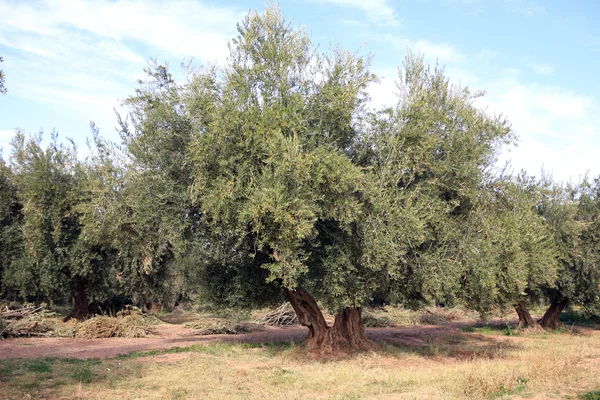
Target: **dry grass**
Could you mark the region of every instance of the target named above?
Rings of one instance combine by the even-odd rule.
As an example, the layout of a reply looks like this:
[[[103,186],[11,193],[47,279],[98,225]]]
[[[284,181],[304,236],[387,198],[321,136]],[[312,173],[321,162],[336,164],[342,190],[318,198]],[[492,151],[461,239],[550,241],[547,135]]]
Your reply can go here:
[[[600,389],[600,333],[586,330],[584,334],[542,333],[513,337],[461,333],[460,338],[447,334],[422,347],[412,348],[382,345],[382,351],[361,354],[350,359],[321,362],[305,358],[294,345],[234,345],[216,344],[159,352],[151,352],[95,362],[80,361],[81,365],[73,366],[72,362],[55,359],[31,361],[6,360],[0,368],[0,384],[6,387],[6,398],[78,398],[101,399],[111,398],[128,399],[346,399],[464,399],[573,398],[588,391]],[[473,352],[482,343],[486,343],[486,352]]]
[[[433,307],[426,307],[421,310],[412,310],[394,306],[386,306],[379,308],[369,308],[364,310],[363,315],[363,319],[366,326],[371,327],[401,326],[422,324],[427,325],[437,325],[452,322],[479,321],[479,315],[475,312],[464,309],[460,307],[449,308]]]

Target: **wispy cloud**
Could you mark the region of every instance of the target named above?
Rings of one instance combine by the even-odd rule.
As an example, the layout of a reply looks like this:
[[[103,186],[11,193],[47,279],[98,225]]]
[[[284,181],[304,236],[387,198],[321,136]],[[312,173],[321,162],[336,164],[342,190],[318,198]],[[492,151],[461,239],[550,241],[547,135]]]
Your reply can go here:
[[[532,16],[538,14],[544,13],[545,9],[543,5],[538,2],[534,1],[526,0],[503,0],[504,3],[512,12],[526,16]]]
[[[426,58],[433,61],[438,60],[443,63],[452,63],[461,62],[465,59],[465,55],[453,46],[447,43],[434,43],[425,39],[421,39],[414,41],[401,36],[392,35],[388,33],[380,36],[375,36],[375,38],[381,41],[387,42],[393,46],[396,50],[403,52],[407,49],[420,53]]]
[[[554,68],[552,65],[546,64],[532,63],[528,63],[530,64],[527,64],[532,70],[538,74],[543,75],[550,75],[554,73]]]
[[[3,36],[18,32],[58,39],[66,39],[88,35],[112,40],[122,45],[127,41],[132,41],[179,56],[198,56],[209,60],[222,58],[233,26],[243,14],[231,8],[220,8],[189,0],[161,1],[119,0],[115,1],[103,0],[84,1],[80,0],[52,0],[42,3],[18,2],[11,1],[0,3],[0,14],[11,17],[4,20],[0,30]]]
[[[324,2],[346,7],[357,8],[364,12],[368,19],[372,22],[380,25],[393,26],[399,25],[400,21],[394,9],[387,0],[321,0]]]
[[[512,77],[496,82],[487,82],[488,95],[477,103],[491,112],[505,115],[511,122],[515,131],[520,136],[520,142],[518,147],[504,153],[502,160],[511,160],[514,169],[525,169],[532,174],[540,174],[542,168],[549,172],[553,172],[556,179],[562,180],[577,179],[589,169],[594,174],[600,174],[600,169],[597,163],[597,152],[600,147],[600,109],[596,99],[556,87],[524,82]]]
[[[202,61],[223,63],[228,53],[227,42],[235,33],[235,24],[247,12],[230,7],[220,7],[193,0],[159,1],[155,0],[53,0],[30,2],[7,0],[0,2],[0,13],[3,17],[0,26],[0,42],[5,60],[2,67],[10,78],[9,96],[43,104],[43,108],[70,115],[81,121],[83,136],[90,119],[94,119],[106,134],[114,134],[112,128],[116,122],[112,109],[134,89],[137,77],[141,79],[147,58],[157,58],[161,61],[173,61],[178,64],[184,57],[194,57]]]

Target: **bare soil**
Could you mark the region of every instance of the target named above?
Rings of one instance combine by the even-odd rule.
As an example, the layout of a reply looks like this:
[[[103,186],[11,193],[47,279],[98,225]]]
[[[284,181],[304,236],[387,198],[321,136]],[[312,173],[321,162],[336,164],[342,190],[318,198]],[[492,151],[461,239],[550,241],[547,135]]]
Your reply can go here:
[[[219,342],[228,343],[252,343],[301,342],[307,337],[308,329],[299,325],[284,328],[272,327],[262,327],[250,333],[231,335],[211,335],[199,336],[194,334],[194,330],[186,328],[177,324],[164,323],[153,326],[154,336],[146,338],[116,338],[94,339],[59,338],[21,338],[0,340],[0,359],[15,358],[58,357],[86,359],[87,358],[106,358],[137,351],[145,351]],[[450,323],[441,325],[414,325],[402,327],[374,328],[367,328],[367,337],[372,340],[410,348],[434,347],[439,343],[447,344],[451,341],[459,342],[467,338],[476,345],[472,352],[458,351],[452,355],[459,359],[465,359],[476,355],[489,354],[491,358],[495,354],[492,350],[498,346],[499,339],[493,336],[464,332],[459,328],[475,325],[472,323]],[[597,330],[578,328],[586,334],[600,335]],[[519,338],[510,338],[511,345],[518,343]]]

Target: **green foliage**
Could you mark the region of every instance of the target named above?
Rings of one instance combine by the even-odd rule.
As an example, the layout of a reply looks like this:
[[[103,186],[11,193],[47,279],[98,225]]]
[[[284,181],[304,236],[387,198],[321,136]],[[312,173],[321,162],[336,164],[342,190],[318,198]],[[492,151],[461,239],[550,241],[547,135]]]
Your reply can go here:
[[[547,220],[552,230],[554,241],[558,250],[558,275],[555,287],[548,287],[546,294],[550,299],[558,301],[567,298],[571,304],[582,305],[588,314],[600,315],[600,245],[600,177],[590,182],[587,178],[577,185],[554,185],[550,193],[541,203],[539,209],[540,214]]]
[[[42,135],[40,134],[28,139],[23,132],[18,131],[12,141],[13,151],[11,157],[15,179],[19,188],[18,195],[23,207],[24,220],[22,230],[25,250],[17,262],[13,262],[5,272],[5,284],[14,285],[18,288],[24,298],[35,298],[39,296],[55,300],[69,292],[70,270],[70,262],[69,255],[75,247],[81,228],[73,208],[81,196],[75,148],[58,144],[57,135],[53,133],[49,147],[45,149],[41,148]]]
[[[351,235],[358,235],[357,224],[363,212],[361,200],[366,188],[365,172],[352,161],[353,145],[359,137],[357,126],[366,102],[366,86],[376,78],[367,70],[368,61],[333,47],[325,56],[317,54],[304,30],[293,30],[274,7],[263,14],[251,13],[238,27],[239,36],[231,42],[229,64],[219,75],[213,69],[192,75],[188,102],[194,131],[190,160],[194,168],[194,181],[192,191],[209,230],[218,237],[231,238],[233,244],[229,248],[232,255],[246,254],[256,261],[249,266],[253,274],[260,273],[261,267],[268,271],[267,280],[292,288],[309,280],[324,283],[323,298],[335,307],[358,305],[368,298],[372,278],[361,273],[360,250]]]
[[[537,181],[522,174],[516,177],[501,177],[490,181],[482,190],[476,204],[476,209],[471,220],[467,222],[466,236],[462,246],[462,260],[467,266],[465,275],[461,279],[464,301],[482,314],[490,312],[494,307],[505,308],[514,304],[521,299],[539,299],[546,288],[553,287],[557,274],[557,252],[549,225],[536,211],[546,191]]]
[[[85,226],[85,204],[90,201],[90,194],[87,190],[87,167],[77,159],[77,151],[74,145],[68,146],[58,143],[58,135],[54,132],[46,149],[42,147],[42,133],[28,138],[22,131],[17,131],[12,143],[13,148],[11,162],[18,203],[22,205],[19,211],[23,223],[13,225],[12,241],[21,240],[18,256],[13,256],[3,275],[3,284],[7,290],[16,292],[23,299],[50,301],[62,303],[69,299],[68,294],[80,287],[90,299],[100,295],[106,290],[108,269],[106,251],[93,236],[93,228]]]
[[[90,157],[79,161],[74,145],[60,145],[55,133],[44,149],[41,134],[29,138],[17,131],[9,166],[0,160],[0,269],[3,297],[67,302],[69,292],[83,290],[89,299],[103,306],[159,302],[168,306],[182,300],[201,299],[236,308],[259,306],[282,299],[282,289],[304,288],[331,311],[368,304],[400,303],[414,309],[424,304],[465,305],[485,314],[493,309],[545,297],[581,304],[587,314],[600,314],[600,179],[562,186],[521,175],[512,177],[492,172],[499,148],[515,141],[508,121],[473,106],[480,94],[452,84],[442,68],[426,66],[422,57],[409,53],[398,77],[398,102],[394,108],[370,110],[368,90],[378,79],[368,68],[372,57],[351,53],[335,45],[320,53],[305,30],[289,24],[275,5],[260,13],[253,11],[237,26],[238,34],[230,43],[227,65],[187,68],[187,80],[178,84],[167,66],[151,61],[135,93],[123,102],[128,114],[120,120],[121,146],[103,140],[94,126]]]
[[[469,264],[463,258],[469,222],[477,208],[479,197],[499,146],[512,141],[513,135],[505,120],[489,116],[472,105],[473,100],[481,94],[471,94],[468,89],[451,85],[442,68],[431,69],[424,65],[422,58],[409,54],[399,77],[400,100],[397,107],[377,114],[372,129],[371,160],[373,186],[369,192],[373,208],[364,225],[367,242],[364,261],[374,267],[385,265],[390,279],[389,300],[411,305],[435,301],[452,304],[459,290],[460,278]]]
[[[5,85],[5,78],[6,78],[4,73],[3,70],[0,70],[0,94],[4,94],[7,93],[7,89]],[[4,61],[2,57],[0,57],[0,63]]]
[[[231,42],[229,64],[222,72],[210,69],[192,75],[188,102],[193,132],[189,162],[194,166],[193,194],[209,231],[221,236],[233,238],[232,253],[246,252],[261,260],[251,269],[266,268],[269,279],[291,289],[303,284],[331,310],[363,305],[382,287],[397,300],[418,301],[454,297],[464,268],[452,258],[464,235],[462,226],[476,203],[486,172],[495,159],[495,150],[513,137],[505,120],[489,117],[471,104],[474,97],[467,89],[452,86],[439,67],[431,72],[419,57],[409,56],[401,77],[399,107],[374,114],[367,111],[367,87],[377,79],[368,69],[369,59],[332,47],[326,54],[318,54],[304,30],[295,30],[284,21],[277,8],[268,8],[262,16],[252,11],[238,27],[239,36]]]
[[[23,251],[23,244],[21,230],[23,219],[22,210],[22,206],[17,196],[17,187],[11,170],[0,157],[0,255],[0,277],[1,279],[5,271],[12,268],[9,266],[18,259]],[[0,294],[7,298],[14,297],[14,293],[10,293],[5,287],[0,286]]]
[[[560,315],[560,321],[564,324],[572,325],[571,324],[590,326],[593,327],[600,325],[600,316],[597,314],[590,314],[583,310],[568,309]]]

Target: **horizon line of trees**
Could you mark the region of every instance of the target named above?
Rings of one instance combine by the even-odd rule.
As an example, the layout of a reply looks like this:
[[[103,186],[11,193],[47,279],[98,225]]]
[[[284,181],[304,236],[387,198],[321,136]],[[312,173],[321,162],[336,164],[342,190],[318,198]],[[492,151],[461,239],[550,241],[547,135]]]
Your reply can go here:
[[[464,305],[485,315],[498,308],[514,307],[523,326],[557,327],[560,313],[569,305],[581,306],[586,313],[600,315],[600,177],[573,184],[557,184],[550,179],[493,172],[500,147],[514,142],[516,136],[505,119],[478,109],[472,102],[482,94],[451,84],[442,67],[427,67],[422,58],[409,53],[398,77],[397,106],[370,110],[367,87],[378,79],[369,69],[370,59],[333,46],[321,54],[303,29],[290,26],[275,5],[262,13],[252,12],[238,25],[238,36],[230,42],[228,64],[222,68],[209,65],[189,70],[185,82],[176,82],[166,66],[151,62],[135,93],[124,102],[129,114],[118,118],[121,144],[107,143],[92,124],[92,155],[80,160],[74,144],[61,144],[54,132],[48,146],[42,146],[42,134],[29,136],[17,130],[8,162],[0,159],[0,298],[74,305],[70,317],[82,319],[99,310],[155,302],[171,305],[194,298],[242,309],[289,299],[302,324],[309,327],[308,350],[331,351],[369,347],[361,320],[362,305],[387,303],[416,307],[429,304]],[[526,307],[544,300],[550,306],[540,321],[533,320]],[[336,315],[333,327],[326,324],[320,307],[325,307]]]

